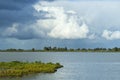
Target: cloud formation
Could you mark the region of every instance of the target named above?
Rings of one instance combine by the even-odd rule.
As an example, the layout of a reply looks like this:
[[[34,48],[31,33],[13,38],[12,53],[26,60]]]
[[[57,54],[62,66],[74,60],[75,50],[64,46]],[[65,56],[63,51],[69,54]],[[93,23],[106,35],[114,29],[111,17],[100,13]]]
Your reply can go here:
[[[103,37],[108,40],[111,40],[120,39],[120,31],[114,31],[104,30],[103,35],[102,33],[102,37]]]
[[[7,37],[21,39],[25,39],[44,38],[65,39],[83,39],[85,38],[90,39],[94,39],[98,36],[101,35],[102,31],[104,31],[102,35],[102,37],[107,39],[108,40],[113,40],[115,39],[111,39],[111,32],[105,30],[105,28],[110,30],[114,28],[119,30],[119,19],[116,18],[119,17],[114,15],[120,15],[119,14],[116,9],[117,9],[120,7],[118,4],[120,3],[113,2],[115,3],[110,2],[106,2],[106,3],[94,1],[92,2],[80,2],[79,0],[79,4],[83,4],[82,5],[78,5],[78,0],[73,3],[72,1],[65,1],[45,0],[31,0],[30,2],[27,0],[23,0],[19,1],[15,0],[11,0],[9,5],[6,1],[0,2],[0,15],[1,23],[0,21],[1,27],[0,37],[2,34],[2,37]],[[114,10],[111,13],[111,10],[107,10],[110,8]],[[93,5],[90,4],[92,3],[97,3]],[[79,6],[78,8],[74,8],[77,6]],[[112,13],[113,15],[111,18]],[[73,5],[73,6],[70,5],[74,4]],[[109,22],[110,24],[110,25],[108,24]],[[115,38],[118,39],[118,37]],[[65,4],[60,4],[63,3]],[[107,7],[105,6],[108,5]],[[22,7],[21,5],[22,3]]]
[[[37,24],[40,29],[42,28],[44,32],[47,30],[47,36],[54,38],[67,39],[76,39],[87,38],[89,31],[88,27],[83,21],[83,24],[80,24],[79,20],[80,21],[75,11],[65,11],[63,7],[45,6],[41,6],[40,4],[36,4],[35,6],[34,4],[34,7],[38,12],[43,11],[48,12],[46,13],[49,13],[44,16],[48,17],[52,19],[38,20],[37,19]],[[37,29],[38,30],[40,30],[36,32],[38,32],[41,30]]]
[[[89,31],[89,29],[85,22],[80,20],[77,15],[75,11],[65,11],[63,7],[56,7],[52,6],[52,7],[47,6],[43,6],[39,3],[33,6],[36,11],[37,11],[37,12],[33,14],[39,18],[33,23],[28,25],[24,25],[17,23],[18,24],[14,23],[11,27],[9,27],[4,31],[3,36],[10,37],[12,37],[20,39],[38,38],[49,38],[47,37],[51,38],[64,39],[81,39],[86,38],[93,39],[89,37],[93,37],[90,35],[88,35]],[[45,17],[43,18],[45,19],[41,18],[41,14],[41,12],[45,12],[45,13],[42,17]],[[22,27],[23,26],[25,27]],[[31,36],[33,37],[30,37]]]

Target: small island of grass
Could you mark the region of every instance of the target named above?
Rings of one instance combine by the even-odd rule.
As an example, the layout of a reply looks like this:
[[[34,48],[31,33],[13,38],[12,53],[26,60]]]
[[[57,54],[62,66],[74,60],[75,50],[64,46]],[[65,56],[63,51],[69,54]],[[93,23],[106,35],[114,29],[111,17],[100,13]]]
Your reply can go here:
[[[47,63],[37,62],[39,61],[33,62],[24,62],[16,61],[13,61],[9,62],[0,62],[0,77],[21,77],[25,75],[36,73],[53,73],[57,71],[57,69],[63,67],[61,64],[57,63],[50,63],[52,62]]]

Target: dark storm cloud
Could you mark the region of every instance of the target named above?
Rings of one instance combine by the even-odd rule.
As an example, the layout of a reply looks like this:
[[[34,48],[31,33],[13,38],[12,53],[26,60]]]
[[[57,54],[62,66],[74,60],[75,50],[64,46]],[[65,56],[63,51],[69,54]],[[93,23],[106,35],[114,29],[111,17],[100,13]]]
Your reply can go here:
[[[6,10],[18,10],[23,8],[29,5],[33,4],[39,0],[1,0],[0,3],[0,11],[1,9]]]
[[[0,0],[0,11],[1,9],[8,10],[18,10],[23,8],[29,5],[36,3],[38,1],[46,1],[51,2],[55,0]]]
[[[26,21],[29,22],[34,20],[35,19],[36,19],[35,15],[34,17],[32,13],[33,11],[33,9],[32,8],[28,9],[30,8],[25,8],[22,10],[11,10],[13,11],[7,10],[0,10],[0,19],[1,21],[0,22],[1,26],[5,27],[3,26],[8,26],[14,23],[25,23]]]
[[[37,2],[42,1],[49,1],[50,2],[55,0],[0,0],[0,27],[7,27],[13,24],[14,23],[22,23],[23,24],[27,22],[27,23],[31,22],[35,22],[34,21],[37,17],[32,14],[35,12],[35,11],[32,6],[34,4]],[[45,12],[41,13],[43,12],[40,13],[43,14]],[[42,19],[42,14],[41,16]]]
[[[36,3],[38,0],[0,0],[0,22],[1,26],[0,27],[7,27],[13,24],[14,23],[23,23],[27,21],[28,22],[32,21],[33,20],[34,22],[35,17],[33,15],[33,11],[34,11],[32,7],[32,4]]]

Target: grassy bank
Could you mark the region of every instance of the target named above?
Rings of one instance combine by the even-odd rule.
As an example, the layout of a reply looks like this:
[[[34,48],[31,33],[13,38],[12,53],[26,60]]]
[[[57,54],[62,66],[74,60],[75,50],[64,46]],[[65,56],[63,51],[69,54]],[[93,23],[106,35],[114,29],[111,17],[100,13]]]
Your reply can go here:
[[[11,62],[0,62],[0,77],[21,77],[25,75],[36,73],[53,73],[57,71],[57,69],[63,67],[61,64],[57,63],[54,63],[56,64],[49,62],[51,63],[44,63],[35,61],[37,62],[23,62],[17,61],[13,61]]]

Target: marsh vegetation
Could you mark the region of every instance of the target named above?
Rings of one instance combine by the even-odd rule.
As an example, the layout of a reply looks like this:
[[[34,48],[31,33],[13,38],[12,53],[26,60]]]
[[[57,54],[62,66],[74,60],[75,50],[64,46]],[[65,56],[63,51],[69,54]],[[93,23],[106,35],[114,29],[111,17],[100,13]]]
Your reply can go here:
[[[50,63],[52,62],[47,63],[43,63],[39,61],[31,62],[23,62],[17,61],[14,61],[10,62],[0,62],[0,77],[21,77],[25,75],[36,73],[53,73],[57,71],[57,69],[63,67],[61,64],[57,63]]]

